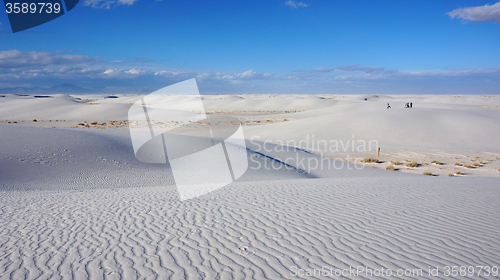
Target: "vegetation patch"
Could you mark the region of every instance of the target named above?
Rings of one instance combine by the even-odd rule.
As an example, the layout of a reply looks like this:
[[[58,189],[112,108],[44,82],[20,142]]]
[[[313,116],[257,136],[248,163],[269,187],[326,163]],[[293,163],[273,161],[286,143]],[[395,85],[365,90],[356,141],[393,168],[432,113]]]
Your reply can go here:
[[[388,166],[384,169],[391,171],[395,171],[398,169],[395,169],[393,165],[390,165]]]
[[[407,167],[414,168],[419,166],[419,164],[415,161],[410,161],[412,162],[408,162],[404,165]]]
[[[377,163],[379,162],[378,159],[370,158],[366,158],[361,162],[368,163]]]

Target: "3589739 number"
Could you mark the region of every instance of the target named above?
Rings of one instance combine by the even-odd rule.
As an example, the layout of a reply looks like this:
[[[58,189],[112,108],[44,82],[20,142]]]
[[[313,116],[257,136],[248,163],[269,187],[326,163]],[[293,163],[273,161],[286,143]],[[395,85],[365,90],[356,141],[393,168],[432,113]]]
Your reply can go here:
[[[6,6],[6,11],[8,14],[13,13],[17,14],[20,13],[26,14],[29,13],[33,14],[36,13],[56,13],[56,14],[61,12],[61,5],[58,3],[53,4],[51,3],[29,3],[31,4],[25,3],[7,3]]]
[[[499,270],[497,266],[482,266],[476,265],[478,266],[445,266],[444,269],[444,276],[448,277],[449,276],[455,277],[460,276],[482,276],[486,277],[490,276],[490,275],[495,277],[499,275]]]

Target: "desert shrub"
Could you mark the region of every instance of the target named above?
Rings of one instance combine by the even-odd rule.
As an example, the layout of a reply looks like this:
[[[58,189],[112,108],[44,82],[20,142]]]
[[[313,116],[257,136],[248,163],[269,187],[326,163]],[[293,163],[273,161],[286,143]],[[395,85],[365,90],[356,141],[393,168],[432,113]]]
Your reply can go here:
[[[472,165],[475,167],[479,167],[482,165],[479,163],[473,163]]]
[[[400,161],[398,160],[393,160],[390,162],[394,165],[399,165],[400,163]]]
[[[455,175],[463,175],[463,173],[459,171],[457,171],[456,170]]]
[[[441,162],[436,160],[435,160],[431,162],[432,164],[441,165]]]
[[[447,176],[449,177],[453,177],[456,175],[452,173],[448,173]]]
[[[427,171],[422,173],[424,175],[432,176],[434,175],[430,172]]]
[[[418,167],[419,164],[415,161],[412,161],[405,164],[406,167],[413,167],[411,168],[415,167]]]
[[[459,162],[455,163],[456,166],[463,166],[462,163],[457,163]]]
[[[476,167],[475,166],[471,164],[467,164],[463,166],[466,168],[472,169]]]
[[[384,169],[391,171],[396,171],[396,170],[393,165],[390,165],[388,166]]]
[[[368,163],[377,163],[379,162],[378,159],[370,158],[365,158],[363,161],[363,162]]]

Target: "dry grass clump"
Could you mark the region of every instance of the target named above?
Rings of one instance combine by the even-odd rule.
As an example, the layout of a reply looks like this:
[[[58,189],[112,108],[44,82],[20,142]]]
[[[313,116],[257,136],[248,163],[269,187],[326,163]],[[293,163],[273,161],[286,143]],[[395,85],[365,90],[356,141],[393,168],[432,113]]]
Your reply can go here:
[[[432,176],[434,175],[430,172],[427,171],[422,173],[424,175]]]
[[[442,163],[439,161],[435,160],[430,163],[437,165],[441,165]]]
[[[404,165],[407,167],[412,167],[410,168],[418,167],[419,164],[415,161],[410,161],[412,162],[408,162]]]
[[[400,163],[400,161],[398,160],[391,160],[391,163],[394,165],[399,165]]]
[[[390,165],[388,166],[384,169],[391,171],[395,171],[398,169],[395,169],[393,165]]]
[[[475,167],[479,167],[482,165],[479,163],[473,163],[471,164]]]
[[[456,171],[452,173],[448,173],[449,178],[450,177],[463,175],[465,174],[459,171]]]
[[[466,168],[472,169],[476,167],[477,166],[475,166],[472,164],[465,164],[467,165],[462,165]]]
[[[366,158],[361,162],[368,163],[377,163],[379,162],[378,159],[370,158]]]
[[[78,127],[90,128],[94,128],[103,129],[107,127],[125,127],[129,125],[129,122],[126,120],[114,120],[112,121],[108,121],[108,123],[104,122],[93,121],[89,122],[85,121],[78,123]],[[137,122],[132,122],[132,124],[137,124]],[[174,123],[176,123],[175,120]]]
[[[463,164],[462,163],[458,163],[458,162],[454,164],[457,166],[463,166]]]

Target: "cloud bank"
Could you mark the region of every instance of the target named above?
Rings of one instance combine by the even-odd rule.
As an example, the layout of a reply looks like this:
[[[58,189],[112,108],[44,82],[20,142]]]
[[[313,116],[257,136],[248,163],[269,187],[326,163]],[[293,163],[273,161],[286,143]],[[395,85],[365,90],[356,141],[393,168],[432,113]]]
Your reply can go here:
[[[55,84],[83,84],[93,88],[115,87],[128,88],[130,92],[145,90],[144,88],[167,84],[193,78],[206,83],[222,85],[236,85],[246,82],[274,79],[274,73],[263,73],[251,70],[241,71],[214,71],[182,70],[161,67],[154,64],[144,65],[157,60],[142,58],[134,58],[127,63],[120,61],[114,61],[82,55],[78,55],[73,51],[64,50],[53,52],[24,52],[16,50],[0,51],[0,88],[12,88],[21,90],[21,87],[53,86]]]
[[[491,5],[487,4],[483,6],[470,7],[460,8],[447,13],[451,19],[459,18],[465,21],[479,22],[484,22],[491,21],[496,23],[500,23],[500,2],[495,3],[497,4]]]
[[[347,66],[321,67],[310,70],[293,71],[282,73],[267,73],[251,70],[240,71],[173,69],[153,63],[145,64],[143,58],[133,59],[132,63],[117,62],[101,58],[75,54],[75,51],[39,52],[24,52],[16,50],[0,51],[0,92],[7,93],[39,92],[50,93],[99,92],[146,93],[164,86],[192,78],[196,78],[202,91],[206,93],[324,93],[398,93],[402,91],[416,93],[461,93],[500,94],[500,67],[483,69],[479,68],[444,70],[421,70],[387,69],[383,67],[362,66],[358,64]]]
[[[54,53],[44,52],[23,52],[16,50],[8,50],[6,51],[0,51],[0,68],[15,68],[35,66],[52,65],[70,64],[74,64],[94,62],[98,62],[101,60],[97,57],[92,57],[80,55],[62,55]]]
[[[337,70],[338,71],[349,71],[347,72],[359,71],[367,73],[371,73],[381,71],[385,70],[384,69],[383,67],[362,67],[358,64],[356,64],[356,65],[326,68],[322,68],[322,67],[311,70],[310,72],[332,72]]]

